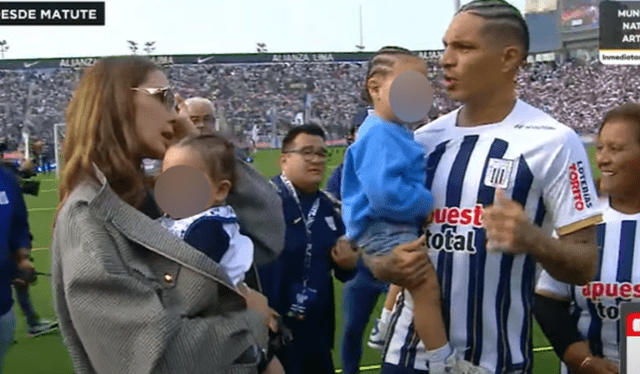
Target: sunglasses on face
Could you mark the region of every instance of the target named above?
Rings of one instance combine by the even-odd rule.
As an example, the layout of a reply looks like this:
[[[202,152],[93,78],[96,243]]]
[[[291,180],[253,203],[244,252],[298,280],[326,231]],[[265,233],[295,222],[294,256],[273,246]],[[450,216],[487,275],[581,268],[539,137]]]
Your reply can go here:
[[[176,108],[175,96],[173,91],[173,87],[168,86],[166,87],[155,88],[153,87],[132,87],[131,89],[135,91],[142,92],[149,95],[158,97],[161,103],[169,110]]]

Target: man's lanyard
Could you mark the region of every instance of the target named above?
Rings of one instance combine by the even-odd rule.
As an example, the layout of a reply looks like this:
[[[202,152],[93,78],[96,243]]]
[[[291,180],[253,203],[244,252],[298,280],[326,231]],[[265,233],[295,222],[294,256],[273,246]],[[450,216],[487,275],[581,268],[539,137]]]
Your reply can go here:
[[[305,230],[307,237],[307,244],[305,252],[304,265],[306,273],[303,277],[303,286],[306,286],[307,282],[309,279],[309,274],[311,266],[312,252],[312,238],[311,227],[314,221],[319,208],[320,201],[320,197],[316,198],[307,216],[305,217],[298,195],[291,181],[282,173],[279,177],[296,203],[298,207],[301,217],[305,226]]]

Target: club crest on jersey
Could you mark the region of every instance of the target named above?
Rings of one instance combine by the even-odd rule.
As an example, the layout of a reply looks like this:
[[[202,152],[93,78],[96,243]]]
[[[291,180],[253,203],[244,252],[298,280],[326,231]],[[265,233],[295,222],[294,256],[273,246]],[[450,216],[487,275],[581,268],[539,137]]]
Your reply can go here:
[[[569,176],[572,194],[574,198],[574,207],[579,211],[592,207],[592,201],[585,173],[584,167],[581,161],[574,163],[569,166]]]
[[[325,220],[327,224],[332,231],[337,231],[337,228],[333,217],[329,216],[330,217],[325,217]]]
[[[9,201],[7,195],[5,191],[0,191],[0,205],[4,205],[9,204]]]
[[[484,178],[484,185],[495,188],[506,189],[509,187],[509,184],[511,173],[513,166],[513,160],[493,158],[490,158],[488,163],[486,172]]]

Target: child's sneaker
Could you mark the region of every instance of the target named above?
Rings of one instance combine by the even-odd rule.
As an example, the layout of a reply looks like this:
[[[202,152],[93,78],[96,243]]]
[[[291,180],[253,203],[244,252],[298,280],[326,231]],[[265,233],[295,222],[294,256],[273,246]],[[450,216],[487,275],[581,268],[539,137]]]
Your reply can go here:
[[[470,362],[463,359],[459,356],[455,350],[452,354],[442,363],[436,367],[436,365],[430,364],[429,367],[429,373],[432,374],[493,374],[490,371],[480,366],[477,366]]]
[[[29,327],[27,334],[30,337],[36,337],[50,333],[59,329],[59,325],[57,321],[53,322],[45,319],[41,319],[35,324]]]
[[[376,320],[371,333],[367,344],[370,348],[378,350],[383,350],[389,327],[389,319],[380,318],[382,319],[376,319]]]

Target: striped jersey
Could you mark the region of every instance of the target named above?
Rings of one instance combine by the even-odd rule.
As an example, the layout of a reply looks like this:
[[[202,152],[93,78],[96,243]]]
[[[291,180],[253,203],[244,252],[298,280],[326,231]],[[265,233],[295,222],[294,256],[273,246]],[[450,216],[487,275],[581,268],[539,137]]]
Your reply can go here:
[[[555,228],[563,235],[600,222],[601,216],[586,151],[577,134],[548,115],[518,99],[513,110],[502,122],[473,127],[456,127],[458,109],[417,130],[415,136],[429,151],[427,165],[427,188],[432,191],[434,204],[433,221],[427,228],[426,234],[430,257],[440,280],[444,323],[451,343],[467,360],[496,373],[503,373],[516,370],[530,373],[532,363],[532,307],[536,268],[533,257],[525,254],[514,256],[485,251],[485,233],[482,222],[483,206],[493,204],[496,188],[504,189],[504,195],[522,204],[531,221],[542,228],[550,237]],[[427,371],[424,344],[414,335],[413,318],[413,302],[406,291],[400,298],[392,319],[392,332],[385,350],[385,362]]]
[[[632,215],[623,214],[610,207],[604,211],[603,220],[597,227],[598,247],[600,251],[600,263],[595,279],[585,286],[574,286],[559,282],[543,271],[537,286],[537,291],[554,294],[561,299],[572,301],[572,312],[578,319],[578,330],[582,338],[590,341],[592,353],[599,356],[603,356],[619,365],[620,317],[620,310],[619,306],[621,302],[640,302],[640,227],[640,213]]]

